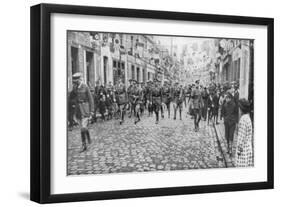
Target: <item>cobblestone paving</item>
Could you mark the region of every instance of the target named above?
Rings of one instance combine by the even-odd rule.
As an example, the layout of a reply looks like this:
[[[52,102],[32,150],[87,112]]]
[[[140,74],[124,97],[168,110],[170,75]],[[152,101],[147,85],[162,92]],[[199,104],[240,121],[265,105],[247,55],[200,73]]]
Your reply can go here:
[[[172,120],[172,114],[170,120],[167,116],[163,119],[160,119],[160,123],[155,125],[155,116],[149,118],[146,113],[142,116],[141,121],[135,125],[133,117],[130,119],[126,116],[124,124],[120,125],[118,120],[113,120],[96,123],[90,126],[90,131],[92,142],[87,151],[80,153],[81,147],[81,142],[80,133],[78,128],[68,132],[68,175],[91,174],[97,174],[127,172],[136,172],[164,170],[175,170],[198,169],[214,168],[225,167],[218,148],[214,130],[211,123],[209,127],[205,122],[200,122],[200,132],[194,132],[193,125],[193,120],[186,113],[184,108],[183,120]]]

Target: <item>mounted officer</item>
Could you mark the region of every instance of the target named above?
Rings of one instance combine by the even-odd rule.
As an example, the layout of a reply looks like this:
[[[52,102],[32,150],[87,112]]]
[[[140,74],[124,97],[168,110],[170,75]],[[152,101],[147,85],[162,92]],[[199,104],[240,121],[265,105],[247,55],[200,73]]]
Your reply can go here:
[[[88,87],[82,80],[82,74],[80,73],[75,73],[72,77],[73,85],[73,89],[72,91],[74,95],[75,93],[75,97],[73,97],[75,105],[75,115],[79,123],[80,130],[81,132],[82,148],[81,152],[85,151],[87,149],[86,140],[87,140],[89,145],[91,142],[91,140],[89,131],[88,126],[90,118],[93,113],[94,109],[94,102],[90,91]]]

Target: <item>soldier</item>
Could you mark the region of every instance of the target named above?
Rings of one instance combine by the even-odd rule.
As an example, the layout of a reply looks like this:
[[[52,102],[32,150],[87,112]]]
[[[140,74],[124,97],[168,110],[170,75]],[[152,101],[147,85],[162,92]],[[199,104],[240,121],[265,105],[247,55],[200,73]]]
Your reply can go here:
[[[188,96],[188,87],[186,84],[183,89],[184,99],[184,105],[186,109],[187,107],[187,100],[186,100]]]
[[[162,103],[162,93],[160,85],[160,81],[157,79],[155,79],[154,82],[154,87],[152,87],[151,92],[151,99],[153,111],[155,112],[156,118],[156,124],[160,123],[159,122],[159,111],[161,107]]]
[[[80,73],[75,73],[72,78],[73,84],[73,94],[75,94],[74,101],[75,99],[75,115],[79,123],[80,128],[81,132],[82,148],[81,152],[85,151],[87,149],[86,142],[86,138],[87,140],[89,145],[91,142],[90,134],[88,128],[89,120],[94,110],[94,102],[92,96],[88,87],[85,83],[83,83],[81,78],[82,74]]]
[[[102,121],[105,121],[105,117],[106,105],[106,97],[107,95],[105,87],[102,85],[101,85],[98,95],[98,108],[101,115]]]
[[[152,106],[151,97],[152,83],[151,81],[147,81],[147,87],[145,89],[144,96],[145,96],[148,112],[148,116],[152,115],[153,111]]]
[[[132,83],[132,87],[131,87],[129,92],[128,93],[130,102],[131,110],[129,118],[133,115],[132,114],[136,117],[136,106],[138,102],[137,102],[139,94],[137,93],[139,93],[138,88],[138,82],[135,80],[133,80]]]
[[[92,95],[93,95],[94,103],[94,114],[92,120],[92,122],[96,122],[97,118],[96,117],[97,112],[99,109],[99,94],[101,86],[100,87],[100,82],[98,79],[96,82],[96,87],[95,85],[94,91]]]
[[[106,94],[106,107],[108,112],[108,116],[107,118],[108,120],[113,118],[114,104],[113,106],[115,97],[114,94],[113,87],[108,86]]]
[[[140,120],[140,107],[142,96],[141,90],[138,86],[136,80],[133,86],[130,94],[132,99],[132,106],[135,118],[135,122],[134,122],[135,124],[139,122]]]
[[[202,100],[201,93],[199,87],[199,81],[198,79],[195,83],[195,87],[191,93],[192,102],[193,110],[194,122],[195,132],[198,132],[199,130],[199,123],[201,119],[201,112],[203,104],[202,105]]]
[[[117,102],[120,113],[120,126],[124,121],[124,116],[126,109],[127,103],[128,105],[128,98],[126,88],[124,84],[123,84],[121,79],[119,79],[118,84],[117,84],[115,93],[116,101]]]
[[[135,84],[135,80],[131,79],[129,81],[130,86],[129,84],[129,88],[128,86],[127,90],[128,99],[130,111],[129,118],[131,118],[132,114],[134,111],[133,99],[132,92]]]
[[[207,90],[207,87],[204,87],[204,91],[203,89],[202,94],[203,105],[202,112],[202,116],[204,120],[205,122],[207,118],[208,108],[208,104],[209,94]]]
[[[176,117],[177,109],[179,109],[180,119],[181,121],[182,119],[182,112],[183,96],[183,91],[181,87],[180,88],[178,83],[175,83],[175,85],[173,89],[173,100],[174,116],[174,120],[176,120]]]
[[[73,130],[72,129],[76,124],[77,126],[77,124],[74,118],[75,112],[75,110],[76,94],[74,90],[73,90],[69,93],[68,98],[68,113],[67,111],[68,118],[69,130]]]
[[[191,91],[192,93],[194,86],[195,88],[194,84],[189,84],[188,93],[188,102],[187,100],[188,106],[188,110],[187,115],[188,113],[191,117],[192,120],[193,118],[193,107],[191,99]]]
[[[164,86],[162,88],[162,103],[165,104],[168,112],[168,118],[170,118],[170,105],[172,98],[172,92],[169,84],[166,80],[164,83]],[[163,108],[164,104],[163,106],[162,104],[161,111],[162,118],[164,118],[164,106]]]
[[[141,95],[140,104],[140,111],[141,115],[143,114],[146,107],[146,101],[144,93],[145,93],[145,84],[143,81],[140,86]]]

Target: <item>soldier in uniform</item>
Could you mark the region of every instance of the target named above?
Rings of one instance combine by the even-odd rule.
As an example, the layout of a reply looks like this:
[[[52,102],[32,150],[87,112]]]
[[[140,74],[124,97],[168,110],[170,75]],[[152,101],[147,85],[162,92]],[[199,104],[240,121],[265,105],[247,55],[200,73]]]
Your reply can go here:
[[[69,93],[68,98],[68,113],[67,111],[69,128],[71,131],[73,127],[77,124],[74,118],[75,112],[75,110],[76,94],[74,90],[73,90]]]
[[[101,86],[98,94],[98,108],[101,115],[102,121],[105,121],[106,104],[106,99],[107,93],[105,88],[102,84]]]
[[[135,80],[131,79],[129,81],[130,84],[128,88],[127,87],[127,92],[129,105],[130,115],[129,113],[129,117],[130,119],[134,111],[133,99],[132,92],[135,84]]]
[[[150,116],[151,115],[153,111],[152,107],[151,96],[150,98],[151,94],[152,85],[151,87],[151,81],[147,81],[147,85],[145,89],[144,94],[146,101],[148,112],[148,116]]]
[[[117,102],[120,113],[120,126],[124,121],[124,117],[126,109],[126,107],[128,103],[128,98],[126,88],[124,84],[123,84],[121,79],[120,79],[116,87],[115,94],[116,102]]]
[[[168,118],[170,118],[170,105],[172,98],[172,92],[168,82],[166,81],[165,80],[164,85],[162,88],[162,103],[165,104],[168,112]],[[162,118],[164,118],[164,108],[162,104],[161,111]]]
[[[204,91],[203,89],[202,94],[203,105],[202,112],[202,116],[204,120],[205,122],[207,118],[208,108],[208,104],[209,94],[206,87],[204,87]]]
[[[187,106],[187,100],[186,100],[188,96],[188,87],[186,84],[183,89],[184,99],[184,103],[185,109]]]
[[[108,113],[108,120],[113,118],[114,105],[114,101],[115,97],[114,94],[113,87],[108,87],[106,91],[106,106]]]
[[[90,134],[88,128],[89,121],[92,114],[94,110],[94,103],[91,92],[86,84],[82,82],[81,75],[83,74],[79,73],[75,73],[72,78],[73,84],[73,94],[75,94],[74,100],[75,104],[75,115],[79,123],[80,130],[81,130],[82,149],[81,153],[87,149],[86,141],[87,139],[89,145],[91,142]]]
[[[92,95],[93,95],[94,103],[94,114],[92,120],[92,122],[96,122],[97,118],[96,119],[97,112],[99,109],[99,96],[101,87],[100,84],[99,80],[96,81],[96,87],[95,85],[94,91]]]
[[[146,106],[146,101],[144,93],[145,93],[145,84],[146,83],[142,82],[140,88],[141,95],[140,102],[140,111],[141,115],[143,114]]]
[[[203,103],[200,89],[199,88],[199,81],[198,79],[195,83],[195,87],[192,91],[191,94],[193,109],[194,122],[195,132],[198,132],[199,130],[199,123],[201,119]]]
[[[182,115],[183,95],[183,91],[181,87],[180,88],[178,83],[175,83],[175,85],[173,89],[173,100],[174,116],[174,120],[176,120],[176,117],[177,109],[179,109],[180,119],[181,121],[182,119]]]
[[[135,118],[135,122],[134,122],[135,124],[139,122],[140,120],[140,110],[142,95],[141,90],[138,86],[137,84],[138,84],[136,81],[131,91],[130,95],[132,99],[132,106]]]
[[[132,82],[132,88],[131,86],[129,90],[128,88],[128,94],[130,105],[130,113],[129,118],[131,118],[132,114],[135,118],[136,116],[136,107],[138,96],[138,91],[139,93],[137,83],[137,81],[135,80],[130,81]]]
[[[155,79],[154,82],[154,87],[152,87],[151,92],[151,99],[153,111],[155,112],[156,118],[156,124],[160,123],[159,122],[159,112],[161,108],[162,104],[162,91],[160,85],[160,81],[157,79]]]

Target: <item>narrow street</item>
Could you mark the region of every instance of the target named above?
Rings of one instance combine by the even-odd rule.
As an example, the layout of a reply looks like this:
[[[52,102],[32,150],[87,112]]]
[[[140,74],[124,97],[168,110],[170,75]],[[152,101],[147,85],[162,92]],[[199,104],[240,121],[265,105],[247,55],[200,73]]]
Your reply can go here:
[[[182,121],[177,116],[177,120],[173,120],[173,112],[171,112],[171,117],[167,118],[167,112],[165,112],[165,118],[160,120],[159,124],[155,124],[155,115],[149,118],[146,110],[143,115],[140,122],[135,125],[134,118],[125,117],[125,121],[121,126],[117,120],[113,120],[102,122],[100,120],[96,123],[90,126],[90,131],[92,142],[87,151],[80,153],[81,147],[81,143],[80,132],[78,128],[68,131],[68,175],[113,173],[136,172],[163,170],[176,170],[197,169],[216,168],[225,167],[225,163],[217,141],[215,132],[212,124],[208,125],[205,121],[200,121],[200,128],[199,132],[194,132],[193,120],[187,113],[187,107],[183,109]]]

